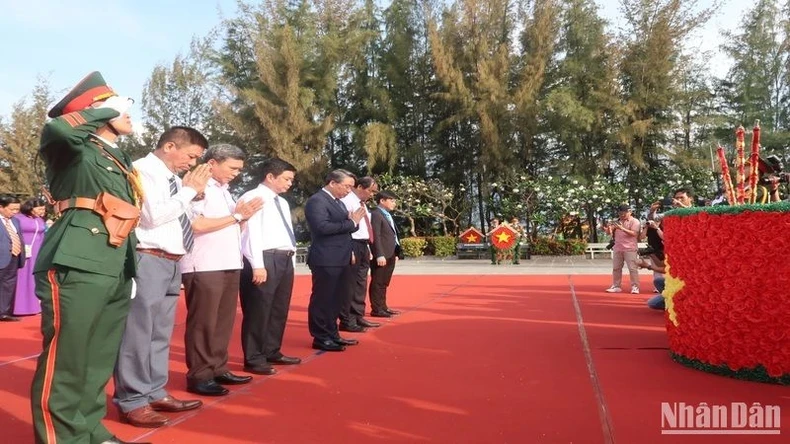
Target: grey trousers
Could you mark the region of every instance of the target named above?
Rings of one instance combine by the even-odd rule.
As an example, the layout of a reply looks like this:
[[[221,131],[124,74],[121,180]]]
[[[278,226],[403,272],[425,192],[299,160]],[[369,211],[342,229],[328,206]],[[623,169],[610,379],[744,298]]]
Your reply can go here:
[[[166,386],[168,379],[170,342],[175,320],[175,312],[180,292],[181,278],[180,269],[176,261],[137,252],[138,274],[135,280],[137,287],[136,297],[131,300],[130,308],[114,373],[115,389],[113,401],[124,413],[142,407],[167,396]]]

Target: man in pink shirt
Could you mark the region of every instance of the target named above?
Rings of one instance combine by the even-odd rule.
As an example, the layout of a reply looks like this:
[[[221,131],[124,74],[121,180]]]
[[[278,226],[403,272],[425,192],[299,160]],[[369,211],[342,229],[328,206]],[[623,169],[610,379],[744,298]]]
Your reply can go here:
[[[621,286],[623,265],[626,264],[629,270],[631,287],[631,294],[639,294],[638,240],[638,237],[641,231],[641,226],[640,221],[633,217],[629,205],[621,205],[618,210],[619,212],[619,219],[605,227],[606,232],[614,238],[615,242],[613,249],[613,261],[612,286],[606,290],[606,292],[613,293],[623,292]]]
[[[204,396],[221,396],[229,393],[223,385],[235,385],[248,383],[252,377],[235,375],[228,370],[228,348],[237,309],[237,298],[242,264],[241,241],[241,225],[262,208],[262,199],[253,199],[236,204],[228,190],[228,185],[240,172],[244,164],[245,152],[237,147],[226,143],[210,146],[205,155],[206,163],[211,167],[211,176],[205,189],[203,198],[192,202],[190,209],[194,234],[194,246],[191,252],[183,257],[180,263],[186,299],[187,313],[185,336],[185,352],[187,367],[187,391]]]

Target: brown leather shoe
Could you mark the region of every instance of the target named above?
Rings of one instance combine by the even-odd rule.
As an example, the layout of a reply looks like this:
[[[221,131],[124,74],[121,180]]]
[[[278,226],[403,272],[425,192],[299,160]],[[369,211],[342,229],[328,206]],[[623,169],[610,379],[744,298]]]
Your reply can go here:
[[[155,411],[170,412],[179,412],[191,410],[198,408],[202,405],[202,401],[198,400],[191,400],[181,401],[169,395],[159,400],[150,403],[150,407]]]
[[[166,417],[152,410],[151,406],[148,405],[126,412],[119,411],[120,421],[137,427],[150,428],[156,428],[161,427],[169,423],[169,419]]]

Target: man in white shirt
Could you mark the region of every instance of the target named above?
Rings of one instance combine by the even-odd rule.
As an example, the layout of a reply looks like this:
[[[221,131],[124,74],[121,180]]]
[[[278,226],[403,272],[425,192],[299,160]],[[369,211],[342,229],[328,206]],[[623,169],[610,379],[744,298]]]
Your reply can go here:
[[[234,325],[239,287],[239,279],[242,263],[240,226],[262,207],[262,199],[253,199],[247,202],[236,203],[228,190],[229,184],[242,171],[246,154],[241,148],[226,143],[210,146],[205,155],[205,162],[209,165],[212,175],[208,182],[202,199],[193,202],[190,209],[195,237],[193,250],[181,259],[180,264],[186,299],[187,316],[185,335],[185,355],[187,367],[187,391],[206,396],[221,396],[230,393],[223,385],[236,385],[249,383],[252,377],[234,375],[228,368],[228,347]]]
[[[139,173],[145,197],[139,226],[135,230],[138,239],[137,258],[136,296],[132,299],[114,374],[115,384],[114,402],[119,409],[121,421],[140,427],[155,428],[167,424],[170,420],[157,412],[177,412],[198,408],[202,403],[196,400],[188,401],[178,400],[169,395],[165,388],[168,378],[169,348],[181,283],[181,274],[178,261],[193,248],[194,236],[186,212],[192,200],[204,190],[211,173],[208,165],[201,165],[185,175],[182,181],[177,175],[194,167],[208,145],[206,138],[193,128],[175,126],[162,133],[154,151],[133,163]]]
[[[288,191],[293,184],[296,168],[284,160],[273,158],[264,162],[261,168],[262,180],[258,187],[246,193],[240,199],[240,203],[259,199],[263,200],[263,209],[255,213],[248,222],[242,234],[243,269],[241,273],[240,296],[243,318],[241,332],[245,371],[253,374],[268,375],[276,373],[271,364],[290,365],[299,364],[301,359],[283,355],[281,349],[294,283],[294,259],[296,244],[288,202],[279,195]]]
[[[381,324],[365,320],[364,315],[366,307],[365,301],[367,292],[368,274],[370,268],[371,252],[370,248],[372,229],[370,223],[370,213],[367,208],[366,203],[372,196],[378,192],[378,185],[372,177],[367,176],[355,179],[355,187],[341,201],[349,212],[353,212],[363,207],[365,213],[357,231],[351,233],[352,239],[354,260],[352,261],[346,298],[341,303],[339,318],[340,323],[339,330],[350,332],[361,332],[368,328],[377,327]]]

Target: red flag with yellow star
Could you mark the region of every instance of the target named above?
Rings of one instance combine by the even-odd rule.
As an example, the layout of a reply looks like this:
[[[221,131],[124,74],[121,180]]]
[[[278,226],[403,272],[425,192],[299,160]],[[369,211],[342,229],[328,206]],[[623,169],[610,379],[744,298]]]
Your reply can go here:
[[[466,244],[480,244],[484,243],[484,236],[482,232],[473,227],[470,227],[459,236],[460,242]]]
[[[494,247],[499,250],[508,250],[514,247],[518,237],[518,234],[510,227],[506,225],[500,225],[491,233],[490,240]]]

